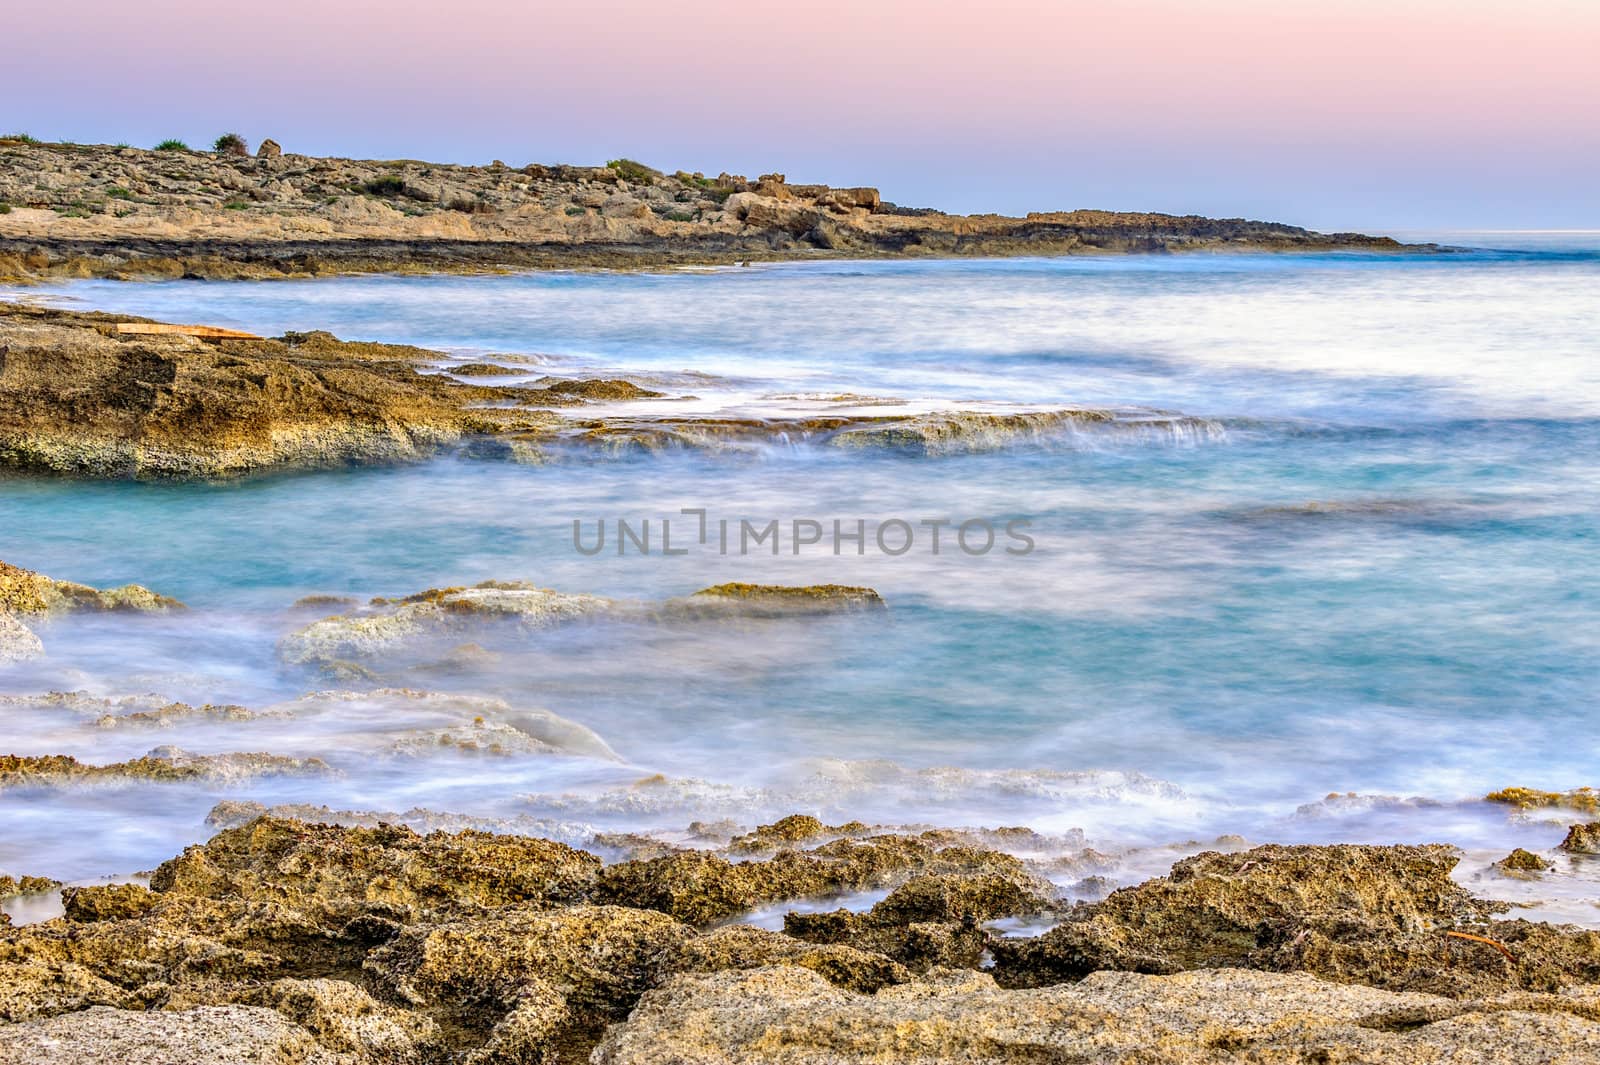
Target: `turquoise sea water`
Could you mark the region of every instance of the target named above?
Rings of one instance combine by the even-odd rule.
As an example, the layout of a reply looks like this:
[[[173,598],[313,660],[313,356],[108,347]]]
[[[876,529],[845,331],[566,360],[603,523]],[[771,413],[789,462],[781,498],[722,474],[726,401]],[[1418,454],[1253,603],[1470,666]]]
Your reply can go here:
[[[660,599],[723,581],[868,584],[889,600],[890,618],[790,622],[757,630],[610,624],[519,636],[474,669],[386,674],[384,685],[475,694],[550,710],[595,729],[622,762],[538,755],[394,757],[392,743],[426,724],[375,699],[343,711],[148,731],[105,729],[58,711],[6,708],[10,750],[110,761],[171,743],[192,751],[320,755],[341,775],[189,789],[6,793],[0,870],[75,877],[136,872],[209,833],[202,818],[218,797],[544,819],[558,835],[602,828],[681,829],[694,819],[759,820],[798,810],[896,823],[1027,824],[1126,854],[1128,876],[1230,832],[1251,840],[1449,841],[1468,848],[1468,877],[1513,846],[1552,847],[1563,828],[1476,800],[1507,784],[1559,789],[1595,783],[1600,659],[1600,249],[1575,239],[1439,256],[1249,255],[778,266],[669,274],[563,274],[256,283],[75,283],[46,293],[92,307],[264,331],[323,328],[347,338],[413,342],[471,360],[517,354],[530,374],[623,374],[679,397],[646,409],[767,415],[817,412],[845,392],[892,410],[1077,405],[1118,409],[1127,423],[941,457],[818,448],[802,442],[533,466],[448,456],[417,466],[282,475],[215,484],[104,484],[16,477],[0,481],[0,558],[94,585],[142,582],[192,606],[175,619],[73,618],[41,629],[49,657],[0,671],[0,694],[74,690],[273,707],[331,683],[277,663],[274,641],[307,619],[289,606],[305,594],[390,595],[493,578],[528,579],[565,591]],[[680,508],[757,521],[1027,520],[1032,553],[832,551],[586,557],[573,549],[571,521],[686,519]],[[1572,866],[1542,885],[1480,884],[1589,920],[1595,872]]]

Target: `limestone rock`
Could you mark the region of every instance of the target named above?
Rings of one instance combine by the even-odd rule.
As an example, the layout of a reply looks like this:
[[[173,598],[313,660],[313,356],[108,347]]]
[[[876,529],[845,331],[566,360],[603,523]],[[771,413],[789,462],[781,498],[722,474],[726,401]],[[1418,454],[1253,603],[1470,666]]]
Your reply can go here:
[[[1199,968],[1236,967],[1305,972],[1376,987],[1454,995],[1496,993],[1514,989],[1553,990],[1570,983],[1600,981],[1600,933],[1520,921],[1489,921],[1507,906],[1475,899],[1449,877],[1460,853],[1447,846],[1268,846],[1233,854],[1209,852],[1176,863],[1170,874],[1077,908],[1059,925],[1038,938],[994,941],[995,977],[1007,985],[1036,986],[1070,980],[1104,969],[1164,974]],[[1503,958],[1494,947],[1446,935],[1454,929],[1488,937],[1507,946],[1516,962]]]
[[[226,830],[157,868],[151,888],[164,893],[278,900],[336,926],[368,912],[385,912],[409,919],[523,903],[547,905],[579,898],[600,868],[599,858],[550,840],[469,831],[420,835],[404,827],[348,828],[261,817],[239,828]]]
[[[490,581],[468,588],[431,589],[399,600],[378,602],[368,611],[331,617],[313,623],[279,641],[279,655],[288,664],[324,664],[381,656],[394,651],[419,638],[468,631],[491,622],[510,622],[524,629],[541,629],[608,612],[612,601],[596,596],[561,593],[528,583]]]
[[[204,1007],[178,1012],[138,1012],[99,1006],[76,1013],[0,1027],[0,1065],[33,1065],[48,1061],[71,1062],[75,1065],[167,1065],[203,1062],[207,1065],[361,1065],[361,1058],[335,1054],[319,1046],[309,1033],[271,1009],[244,1006]]]
[[[660,913],[613,906],[578,906],[552,910],[511,907],[465,921],[410,928],[368,956],[364,968],[403,1002],[435,1008],[459,1023],[498,1023],[532,994],[543,998],[545,987],[557,989],[574,1016],[618,1020],[625,1016],[640,994],[655,983],[664,955],[694,935],[690,928]]]
[[[43,614],[91,611],[159,612],[182,608],[183,604],[174,599],[157,594],[142,586],[130,584],[119,588],[100,590],[79,583],[58,580],[0,561],[0,613],[8,611],[18,614]]]
[[[278,142],[270,138],[266,138],[259,143],[255,154],[259,158],[278,158],[283,154],[282,149]]]
[[[1559,846],[1562,850],[1570,853],[1591,855],[1600,853],[1600,821],[1571,825],[1567,835]]]
[[[719,928],[688,940],[667,954],[662,967],[665,972],[707,973],[791,965],[813,970],[835,986],[867,994],[894,984],[909,982],[912,978],[910,970],[882,954],[845,945],[812,943],[780,933],[748,926],[733,925]]]
[[[598,1065],[827,1065],[869,1061],[883,1065],[934,1065],[940,1063],[1094,1062],[1098,1065],[1221,1065],[1271,1061],[1276,1065],[1325,1065],[1333,1060],[1371,1065],[1555,1063],[1574,1065],[1600,1056],[1600,1033],[1594,996],[1525,996],[1471,1003],[1329,983],[1311,977],[1221,969],[1162,977],[1125,973],[1097,973],[1076,984],[1031,991],[1005,991],[982,973],[942,974],[928,981],[890,986],[868,996],[841,990],[804,968],[785,967],[699,976],[679,975],[645,996],[627,1023],[611,1028],[591,1059]]]
[[[744,913],[766,903],[826,896],[852,890],[896,885],[919,873],[956,873],[994,871],[1025,876],[1021,862],[1009,855],[960,847],[941,848],[907,836],[879,836],[866,839],[840,839],[807,852],[785,851],[766,861],[731,862],[716,855],[691,850],[647,860],[618,863],[603,870],[595,883],[594,898],[612,903],[661,910],[691,924],[702,925]]]
[[[37,658],[44,655],[44,645],[36,634],[10,613],[0,610],[0,665]]]

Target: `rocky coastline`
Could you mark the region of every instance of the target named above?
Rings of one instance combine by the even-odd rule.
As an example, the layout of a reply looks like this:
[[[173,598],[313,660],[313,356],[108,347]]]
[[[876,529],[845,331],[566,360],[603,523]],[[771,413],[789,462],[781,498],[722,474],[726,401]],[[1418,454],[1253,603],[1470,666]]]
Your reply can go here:
[[[603,166],[464,166],[408,160],[377,161],[310,157],[272,150],[254,157],[189,151],[0,140],[0,283],[80,277],[250,279],[372,272],[485,272],[542,268],[627,269],[822,258],[942,257],[1180,252],[1190,250],[1292,251],[1333,250],[1384,252],[1408,248],[1391,239],[1351,233],[1325,234],[1272,222],[1091,210],[1038,212],[1022,217],[956,215],[889,204],[875,188],[790,183],[784,175],[668,174],[625,159]]]
[[[1458,856],[1447,846],[1262,847],[1183,860],[1169,874],[1090,903],[1064,903],[1034,862],[1014,856],[1034,838],[1025,828],[979,832],[824,824],[805,815],[694,845],[651,844],[647,856],[612,859],[546,839],[472,831],[416,833],[401,826],[342,827],[259,814],[166,861],[143,882],[64,888],[62,916],[0,931],[0,1063],[32,1062],[48,1050],[84,1062],[120,1061],[133,1048],[162,1060],[338,1063],[772,1063],[1090,1060],[1102,1062],[1582,1062],[1600,1054],[1600,932],[1496,918],[1505,906],[1476,899],[1449,878]],[[782,932],[741,923],[761,903],[825,899],[865,887],[881,894],[869,909],[789,913]],[[1008,936],[994,921],[1024,915],[1053,924],[1042,936]],[[21,890],[52,890],[53,883],[32,877]]]
[[[393,813],[260,804],[238,796],[217,801],[205,821],[216,833],[142,875],[64,885],[37,870],[5,870],[0,910],[0,1065],[54,1058],[92,1063],[132,1060],[311,1065],[617,1065],[1090,1061],[1187,1065],[1244,1063],[1585,1062],[1600,1055],[1600,931],[1514,917],[1511,904],[1474,895],[1453,875],[1463,854],[1448,845],[1257,845],[1225,836],[1138,884],[1093,884],[1109,859],[1076,833],[1046,835],[1026,827],[959,828],[824,821],[802,812],[762,825],[698,821],[675,831],[562,833],[535,820],[496,822],[422,810]],[[372,685],[411,675],[421,646],[617,620],[634,625],[788,626],[831,615],[874,622],[889,606],[869,587],[720,585],[672,600],[626,601],[497,581],[357,602],[324,596],[296,604],[278,652],[285,668]],[[391,720],[420,709],[432,727],[389,748],[390,759],[450,751],[502,758],[562,756],[627,767],[602,738],[576,722],[495,699],[402,687],[322,691],[263,710],[67,692],[0,697],[0,706],[61,716],[103,734],[306,719],[342,708]],[[322,781],[341,771],[322,759],[258,753],[193,754],[168,744],[128,761],[94,765],[68,755],[0,755],[0,794],[36,803],[101,789],[236,789],[279,776]],[[185,605],[137,585],[102,591],[0,562],[0,619],[44,621],[65,613],[171,614]],[[1513,851],[1495,875],[1538,878],[1556,857],[1586,863],[1600,847],[1594,793],[1505,788],[1484,798],[1513,814],[1545,811],[1572,825],[1555,852]],[[631,785],[641,796],[667,782],[647,777]]]
[[[0,301],[0,468],[97,478],[181,479],[230,476],[254,472],[414,461],[450,451],[473,458],[539,464],[575,457],[587,460],[675,450],[707,450],[802,442],[828,448],[887,449],[931,456],[992,448],[1085,428],[1115,431],[1122,422],[1119,412],[1089,408],[894,412],[847,395],[820,403],[815,414],[746,417],[719,413],[677,413],[673,404],[685,398],[619,379],[537,376],[520,366],[453,362],[447,354],[406,345],[343,341],[325,332],[291,333],[278,338],[214,337],[146,331],[170,326],[133,317]],[[1181,416],[1140,414],[1129,429],[1185,425]],[[483,382],[520,373],[526,378],[506,385]]]

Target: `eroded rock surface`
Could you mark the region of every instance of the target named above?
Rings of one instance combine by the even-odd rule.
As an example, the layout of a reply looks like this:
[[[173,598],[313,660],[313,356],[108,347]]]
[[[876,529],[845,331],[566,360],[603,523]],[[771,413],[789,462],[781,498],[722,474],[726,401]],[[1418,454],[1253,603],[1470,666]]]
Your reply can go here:
[[[1445,847],[1272,847],[1185,860],[1170,875],[1069,912],[1065,924],[1036,939],[997,939],[986,920],[1059,909],[1051,888],[1016,857],[973,845],[982,838],[1034,847],[1043,840],[1024,829],[883,833],[798,815],[747,832],[701,825],[702,836],[722,838],[721,853],[684,850],[603,868],[600,858],[549,840],[466,831],[422,834],[383,824],[344,828],[261,815],[161,865],[147,887],[134,883],[65,888],[63,917],[0,930],[0,1062],[40,1060],[41,1053],[94,1062],[242,1061],[355,1065],[522,1065],[593,1060],[606,1063],[898,1063],[1084,1061],[1164,1063],[1493,1062],[1587,1063],[1600,1053],[1600,944],[1578,929],[1486,920],[1498,907],[1473,899],[1447,877],[1455,855]],[[756,904],[789,898],[816,901],[869,885],[889,893],[868,911],[790,914],[784,932],[719,922]],[[1516,953],[1513,963],[1495,945],[1441,935],[1462,926]]]
[[[1430,996],[1329,983],[1311,977],[1222,969],[1168,976],[1101,972],[1074,984],[1027,991],[1001,989],[984,973],[944,971],[926,981],[889,986],[869,995],[842,989],[803,967],[677,976],[644,997],[628,1023],[611,1029],[593,1057],[597,1065],[831,1065],[848,1061],[924,1065],[952,1062],[1016,1063],[1045,1061],[1180,1065],[1269,1062],[1285,1065],[1324,1065],[1333,1061],[1392,1065],[1560,1062],[1575,1065],[1600,1054],[1595,995],[1519,995],[1467,1004]]]

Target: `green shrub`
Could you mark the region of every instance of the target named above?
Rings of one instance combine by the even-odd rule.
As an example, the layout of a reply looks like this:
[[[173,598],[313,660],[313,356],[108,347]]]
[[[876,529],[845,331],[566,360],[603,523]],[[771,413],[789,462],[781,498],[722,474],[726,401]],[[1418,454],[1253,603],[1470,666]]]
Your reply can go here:
[[[480,199],[473,199],[459,198],[453,200],[447,205],[449,209],[468,214],[485,214],[494,212],[494,206]]]
[[[154,150],[161,151],[188,151],[189,147],[184,141],[177,139],[167,139],[156,144]]]
[[[576,205],[571,205],[565,208],[565,214],[568,216],[579,216],[587,213],[587,208]]]
[[[8,202],[0,202],[0,215],[9,214],[13,208]]]
[[[693,221],[696,217],[693,212],[678,210],[673,210],[666,213],[664,217],[668,220],[676,222],[686,222]]]
[[[636,184],[647,184],[664,175],[660,172],[634,160],[624,158],[607,161],[607,167],[614,170],[626,181]]]
[[[362,190],[373,195],[383,197],[397,197],[405,194],[407,190],[405,181],[401,176],[392,174],[379,177],[365,183]]]
[[[115,186],[107,190],[106,197],[117,199],[126,200],[133,198],[130,190],[119,186]]]
[[[224,209],[231,210],[242,210],[250,207],[250,202],[246,200],[233,199],[225,202],[223,205]]]
[[[236,133],[228,132],[218,137],[213,145],[213,151],[220,155],[239,156],[248,156],[248,146],[243,137]]]
[[[17,141],[30,144],[36,144],[41,143],[38,139],[26,132],[19,131],[3,135],[0,135],[0,140]]]

